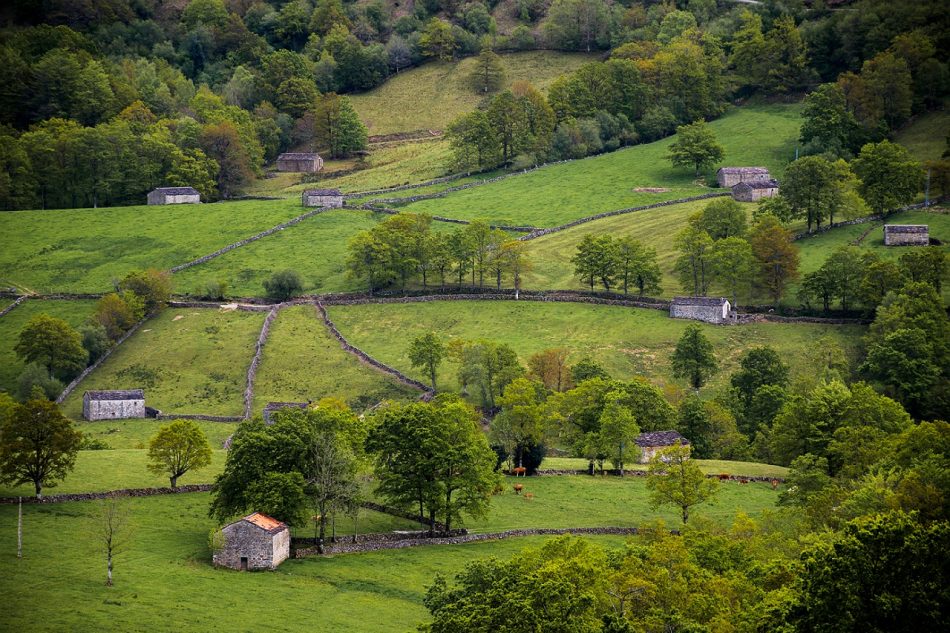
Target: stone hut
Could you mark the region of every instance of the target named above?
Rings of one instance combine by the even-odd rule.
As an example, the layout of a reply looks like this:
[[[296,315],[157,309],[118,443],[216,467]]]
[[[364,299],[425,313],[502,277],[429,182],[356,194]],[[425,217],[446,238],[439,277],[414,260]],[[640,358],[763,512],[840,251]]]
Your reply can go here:
[[[311,403],[308,402],[268,402],[264,408],[262,414],[265,424],[273,424],[273,413],[279,410],[287,408],[307,409]]]
[[[130,390],[86,391],[83,396],[83,417],[87,420],[119,419],[128,418],[146,418],[146,410],[143,389],[132,389]]]
[[[254,513],[222,528],[224,543],[213,556],[214,565],[245,571],[252,570],[273,569],[289,557],[291,537],[287,524],[260,513]]]
[[[722,323],[728,321],[731,311],[731,306],[728,300],[722,297],[674,297],[670,307],[670,317],[698,320],[711,323]]]
[[[929,225],[884,225],[884,242],[886,246],[892,246],[929,245]]]
[[[771,180],[771,176],[767,168],[761,167],[722,167],[717,172],[717,180],[719,187],[732,187],[742,182],[766,181]]]
[[[147,197],[147,205],[190,204],[200,203],[200,195],[198,191],[191,187],[160,187],[149,193]]]
[[[283,172],[297,172],[314,173],[319,171],[323,168],[324,160],[316,153],[283,153],[278,156],[277,161],[277,170]]]
[[[779,188],[779,183],[773,179],[773,180],[741,182],[732,187],[732,196],[734,200],[742,202],[754,202],[764,198],[770,198],[778,194]]]
[[[668,431],[646,432],[642,433],[636,438],[635,443],[641,451],[639,463],[648,463],[653,456],[660,450],[668,448],[678,442],[682,445],[689,446],[689,441],[676,431]]]
[[[303,206],[308,207],[317,207],[338,208],[343,206],[343,194],[337,189],[313,189],[304,191],[302,197]]]

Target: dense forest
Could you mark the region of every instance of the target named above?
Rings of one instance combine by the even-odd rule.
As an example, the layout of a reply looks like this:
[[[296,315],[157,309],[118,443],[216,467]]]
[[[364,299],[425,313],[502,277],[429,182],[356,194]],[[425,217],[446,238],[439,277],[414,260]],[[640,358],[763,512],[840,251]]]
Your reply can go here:
[[[70,207],[141,203],[146,191],[158,185],[194,185],[208,200],[233,197],[280,152],[289,148],[316,148],[338,157],[363,148],[366,132],[344,94],[371,89],[402,70],[432,60],[478,55],[485,92],[493,91],[493,52],[538,49],[602,52],[604,59],[556,82],[546,100],[529,84],[484,100],[484,109],[453,126],[456,136],[479,136],[479,125],[518,127],[496,119],[519,101],[528,105],[530,133],[503,140],[503,147],[458,161],[479,167],[578,156],[669,135],[678,125],[717,116],[730,102],[754,96],[797,98],[818,88],[822,108],[802,135],[807,151],[852,155],[866,142],[884,139],[916,113],[940,105],[947,90],[948,15],[940,1],[890,3],[883,0],[739,3],[711,0],[640,2],[593,0],[521,0],[508,4],[430,0],[417,2],[200,0],[165,2],[154,0],[49,0],[37,3],[18,0],[0,9],[0,208]],[[355,141],[333,144],[342,129],[354,135]]]

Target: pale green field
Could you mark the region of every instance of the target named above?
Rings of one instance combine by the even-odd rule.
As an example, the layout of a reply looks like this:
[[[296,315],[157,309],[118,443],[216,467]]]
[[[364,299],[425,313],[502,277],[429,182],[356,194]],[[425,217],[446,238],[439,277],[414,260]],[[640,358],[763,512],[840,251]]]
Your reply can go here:
[[[918,160],[938,160],[948,148],[947,138],[950,133],[950,111],[943,109],[925,113],[916,117],[912,123],[895,134],[895,140],[909,149]]]

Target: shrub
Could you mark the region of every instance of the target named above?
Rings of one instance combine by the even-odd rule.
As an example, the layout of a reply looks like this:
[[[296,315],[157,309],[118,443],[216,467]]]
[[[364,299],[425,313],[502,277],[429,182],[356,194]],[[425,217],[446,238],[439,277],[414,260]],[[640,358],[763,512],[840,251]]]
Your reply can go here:
[[[23,402],[38,397],[53,400],[64,390],[64,384],[60,381],[51,377],[45,367],[38,363],[30,363],[18,377],[17,397]]]
[[[270,279],[264,281],[263,284],[268,297],[274,300],[281,301],[287,300],[300,293],[303,289],[303,285],[300,276],[296,271],[290,270],[285,270],[274,273]]]
[[[222,280],[213,280],[207,282],[202,290],[195,293],[201,298],[211,300],[224,300],[226,297],[228,289],[228,285],[226,281]]]

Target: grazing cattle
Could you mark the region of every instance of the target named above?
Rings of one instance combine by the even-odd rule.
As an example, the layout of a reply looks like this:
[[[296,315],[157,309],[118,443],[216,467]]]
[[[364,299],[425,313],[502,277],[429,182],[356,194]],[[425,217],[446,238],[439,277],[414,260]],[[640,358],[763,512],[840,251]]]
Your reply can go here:
[[[718,475],[719,480],[728,480],[730,477],[730,475],[725,473],[722,473]]]
[[[527,501],[531,501],[534,497],[534,494],[529,492],[526,492],[524,495],[524,499]]]
[[[772,479],[770,482],[773,490],[777,489],[778,485],[779,487],[780,481],[777,479]]]
[[[512,469],[512,474],[515,476],[526,476],[527,467],[517,467]]]
[[[739,483],[744,484],[748,484],[749,482],[749,480],[747,479],[743,479],[739,481],[741,482]]]
[[[515,484],[513,487],[516,494],[520,494],[523,489],[523,485],[521,484]]]

